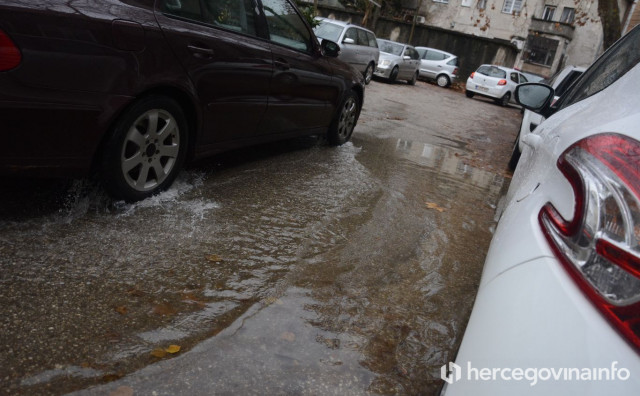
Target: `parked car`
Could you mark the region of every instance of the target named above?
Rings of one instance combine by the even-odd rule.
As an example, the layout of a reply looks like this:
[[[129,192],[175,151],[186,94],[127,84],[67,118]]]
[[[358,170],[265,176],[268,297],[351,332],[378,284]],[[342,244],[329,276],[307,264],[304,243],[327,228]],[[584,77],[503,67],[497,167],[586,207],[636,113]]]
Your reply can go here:
[[[536,127],[544,121],[544,116],[523,108],[523,116],[519,132],[514,143],[511,156],[508,165],[511,170],[514,170],[519,160],[523,147],[523,136],[534,131]],[[551,78],[547,83],[555,90],[555,96],[554,100],[558,100],[559,98],[585,70],[583,67],[567,66]]]
[[[42,12],[42,2],[27,0],[0,4],[0,141],[0,175],[83,177],[94,170],[99,173],[108,192],[116,198],[133,201],[142,199],[169,187],[187,159],[199,158],[242,146],[307,134],[327,134],[330,144],[339,145],[349,140],[358,119],[364,96],[363,76],[338,58],[339,45],[326,39],[320,44],[305,19],[290,0],[210,0],[205,3],[198,0],[154,0],[69,3],[65,0],[47,0],[47,12]]]
[[[442,87],[447,87],[457,80],[458,66],[458,57],[447,52],[427,47],[415,47],[420,57],[420,62],[419,77],[424,79],[435,80],[438,85]]]
[[[608,49],[554,105],[554,88],[536,83],[519,86],[515,93],[521,105],[548,118],[525,140],[525,148],[506,197],[506,205],[490,246],[475,303],[456,359],[455,376],[446,377],[445,395],[637,395],[640,388],[640,208],[640,109],[637,102],[640,89],[640,29],[639,25]],[[479,379],[471,369],[488,368],[488,380]]]
[[[523,74],[528,81],[529,82],[545,82],[543,81],[547,79],[544,76],[532,73],[522,71],[521,73]]]
[[[476,71],[471,74],[466,83],[466,97],[471,98],[476,94],[494,99],[499,105],[506,106],[514,99],[514,91],[517,85],[528,81],[522,73],[514,69],[495,65],[481,65]]]
[[[364,74],[366,85],[370,82],[379,59],[379,51],[375,34],[371,31],[362,27],[349,23],[329,19],[325,18],[317,17],[319,24],[314,29],[315,34],[321,41],[325,39],[338,43],[340,50],[339,59],[351,65]]]
[[[418,53],[413,46],[382,39],[377,39],[379,50],[380,48],[380,58],[374,73],[375,76],[386,79],[392,82],[399,80],[406,80],[409,85],[415,85],[418,76],[420,63]]]

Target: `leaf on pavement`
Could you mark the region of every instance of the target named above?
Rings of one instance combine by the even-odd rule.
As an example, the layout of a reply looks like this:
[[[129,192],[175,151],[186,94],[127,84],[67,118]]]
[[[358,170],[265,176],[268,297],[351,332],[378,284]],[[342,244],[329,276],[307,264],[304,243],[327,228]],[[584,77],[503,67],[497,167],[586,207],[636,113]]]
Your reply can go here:
[[[165,350],[157,348],[158,349],[154,349],[151,353],[151,355],[158,358],[162,358],[166,356],[166,354]]]
[[[128,312],[128,311],[127,307],[123,306],[119,306],[115,308],[115,311],[122,315],[126,315]]]
[[[180,351],[181,347],[177,345],[171,345],[163,351],[172,354],[174,354]]]
[[[222,257],[218,255],[214,254],[210,255],[207,255],[206,258],[208,261],[218,263],[224,261]]]
[[[441,208],[438,204],[430,202],[426,202],[426,205],[428,209],[432,209],[436,210],[440,212],[444,212],[446,209],[442,207]]]

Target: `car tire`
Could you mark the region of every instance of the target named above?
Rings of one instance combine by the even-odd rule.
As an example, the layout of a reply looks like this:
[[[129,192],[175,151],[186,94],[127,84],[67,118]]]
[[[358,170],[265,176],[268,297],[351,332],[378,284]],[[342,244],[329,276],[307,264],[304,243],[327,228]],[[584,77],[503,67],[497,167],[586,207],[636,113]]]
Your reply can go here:
[[[399,71],[399,70],[397,66],[393,68],[390,74],[389,79],[390,82],[395,82],[397,78]]]
[[[442,75],[437,76],[436,82],[438,86],[445,88],[449,86],[450,84],[450,80],[448,76],[444,74],[440,74]]]
[[[335,146],[341,145],[347,142],[351,137],[359,116],[361,108],[360,98],[353,90],[349,90],[345,95],[338,108],[327,134],[327,139],[330,145]]]
[[[363,73],[365,84],[367,84],[368,85],[371,81],[372,80],[375,67],[376,66],[372,63],[370,63],[365,70],[364,75]]]
[[[497,100],[497,103],[502,106],[505,107],[508,105],[511,97],[511,93],[509,92],[507,92],[501,99]]]
[[[517,137],[516,137],[512,151],[511,157],[508,163],[508,168],[512,171],[514,171],[519,161],[521,154],[519,146],[520,133],[519,132]]]
[[[465,94],[467,98],[473,98],[474,96],[474,92],[468,91],[469,90],[465,91]]]
[[[411,79],[407,81],[408,85],[414,86],[416,83],[418,76],[418,71],[416,71],[412,78],[413,79]]]
[[[152,95],[142,98],[129,107],[114,125],[111,136],[104,147],[102,158],[102,175],[107,192],[115,198],[131,202],[139,201],[169,188],[179,173],[185,160],[188,146],[188,125],[183,111],[179,104],[168,97]]]

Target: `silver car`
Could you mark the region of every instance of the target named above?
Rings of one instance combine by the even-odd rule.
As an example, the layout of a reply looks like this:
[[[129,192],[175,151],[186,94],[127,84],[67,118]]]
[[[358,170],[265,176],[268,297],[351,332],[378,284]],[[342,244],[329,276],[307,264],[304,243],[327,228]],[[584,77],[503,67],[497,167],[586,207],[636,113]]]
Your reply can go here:
[[[314,28],[314,32],[321,41],[325,39],[338,43],[340,50],[339,59],[351,65],[364,74],[366,85],[370,82],[379,59],[379,52],[375,34],[371,31],[359,26],[344,22],[320,17],[316,17],[320,24]]]
[[[415,48],[410,45],[381,39],[377,39],[379,50],[380,48],[380,58],[376,69],[374,73],[375,76],[387,79],[392,82],[398,80],[406,80],[409,85],[414,85],[418,78],[420,62],[419,55]]]
[[[458,57],[450,53],[436,49],[427,47],[419,47],[414,47],[420,56],[420,64],[419,77],[424,79],[435,80],[438,85],[442,87],[447,87],[451,85],[451,83],[455,82],[458,76]]]

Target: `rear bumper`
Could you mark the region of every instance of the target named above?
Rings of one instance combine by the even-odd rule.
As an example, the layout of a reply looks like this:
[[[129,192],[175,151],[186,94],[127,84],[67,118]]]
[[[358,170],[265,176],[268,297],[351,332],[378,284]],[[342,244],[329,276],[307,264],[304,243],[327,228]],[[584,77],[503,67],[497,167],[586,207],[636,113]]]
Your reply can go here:
[[[468,78],[466,85],[466,90],[474,93],[480,95],[492,98],[499,99],[503,97],[509,91],[506,86],[498,87],[488,87],[477,84],[472,80]]]

